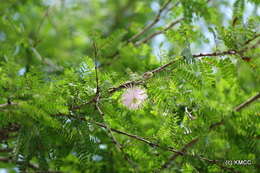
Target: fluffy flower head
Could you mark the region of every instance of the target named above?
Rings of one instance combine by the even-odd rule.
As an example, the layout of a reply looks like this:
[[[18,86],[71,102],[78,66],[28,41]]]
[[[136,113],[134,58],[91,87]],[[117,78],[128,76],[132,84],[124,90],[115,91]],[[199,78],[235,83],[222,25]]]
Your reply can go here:
[[[127,88],[125,92],[123,93],[122,97],[122,101],[125,106],[132,110],[135,110],[139,108],[143,105],[143,103],[148,96],[147,95],[144,89],[142,89],[138,87],[129,87],[131,88]]]

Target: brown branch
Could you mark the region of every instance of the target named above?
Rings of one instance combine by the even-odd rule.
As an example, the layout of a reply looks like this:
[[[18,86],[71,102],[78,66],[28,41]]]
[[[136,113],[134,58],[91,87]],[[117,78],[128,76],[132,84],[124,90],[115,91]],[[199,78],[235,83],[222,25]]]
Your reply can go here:
[[[193,55],[194,58],[202,57],[219,56],[230,55],[234,55],[240,53],[241,53],[241,49],[240,51],[231,50],[227,50],[227,51],[220,52],[206,53],[202,53]],[[139,85],[144,83],[144,80],[136,80],[132,81],[129,81],[122,84],[116,87],[111,88],[109,89],[109,93],[111,94],[121,89],[128,87],[132,85]],[[170,62],[159,67],[154,69],[155,70],[148,71],[144,73],[152,73],[154,74],[160,72],[164,70],[169,66],[173,65],[176,61],[170,61]],[[243,52],[244,50],[244,49],[242,50]]]
[[[20,128],[20,126],[16,124],[10,124],[6,127],[4,127],[0,129],[0,134],[9,133],[15,132],[19,130]]]
[[[228,50],[226,51],[220,52],[206,53],[194,54],[193,56],[194,58],[203,57],[220,56],[228,55],[232,55],[239,54],[241,51],[242,50],[238,51],[232,50]],[[134,80],[132,81],[128,81],[116,87],[109,88],[108,92],[111,94],[122,89],[129,87],[129,86],[145,84],[143,83],[146,81],[142,80]],[[154,74],[163,71],[168,67],[174,64],[177,61],[170,61],[170,62],[161,66],[150,71],[145,72],[144,74],[147,73],[152,73]],[[80,109],[81,107],[91,103],[96,100],[95,99],[94,96],[90,101],[77,106],[74,106],[73,109],[74,110]]]
[[[144,81],[142,80],[135,80],[133,81],[129,81],[122,84],[116,87],[110,88],[109,89],[109,93],[111,94],[124,88],[128,88],[127,87],[139,85],[144,83]]]
[[[177,1],[174,5],[169,8],[166,12],[168,12],[172,10],[176,7],[181,3],[181,1]]]
[[[35,47],[42,41],[37,38],[40,34],[40,31],[44,22],[45,18],[49,16],[49,13],[50,7],[49,5],[46,9],[42,18],[40,21],[40,22],[37,28],[35,33],[36,35],[36,39],[34,45],[33,43],[33,47]]]
[[[183,155],[186,155],[196,157],[200,159],[208,162],[212,164],[216,164],[218,166],[222,169],[230,171],[235,173],[239,173],[240,172],[232,168],[228,167],[222,165],[219,160],[212,160],[204,157],[193,155],[188,155],[187,152],[188,148],[189,148],[195,145],[200,139],[198,136],[197,138],[196,138],[192,140],[188,143],[184,145],[180,151],[184,153]],[[176,153],[174,154],[168,158],[168,161],[163,164],[160,169],[155,172],[163,171],[162,170],[170,167],[172,163],[180,154],[178,153]],[[224,124],[224,120],[222,119],[220,122],[214,123],[211,126],[210,124],[209,131],[210,131],[219,126]]]
[[[195,120],[196,118],[197,117],[193,116],[191,110],[190,112],[186,106],[185,108],[185,112],[189,118],[191,120]]]
[[[231,168],[225,167],[222,165],[217,163],[220,161],[208,159],[204,157],[201,156],[188,154],[186,151],[187,149],[188,148],[192,146],[198,142],[198,138],[193,139],[193,140],[184,146],[182,150],[177,150],[172,147],[167,146],[163,146],[157,143],[154,143],[142,137],[135,135],[122,131],[112,128],[110,130],[116,133],[124,135],[136,140],[140,141],[147,144],[152,147],[156,147],[166,151],[169,151],[175,153],[175,155],[176,155],[174,159],[178,157],[176,156],[183,155],[189,156],[193,157],[206,161],[210,163],[215,164],[224,169],[229,170],[233,170],[233,172],[238,172]],[[74,118],[89,122],[96,125],[100,127],[107,128],[106,125],[98,122],[93,121],[89,121],[82,117],[77,117],[73,116]]]
[[[260,34],[256,34],[255,36],[245,42],[244,45],[247,45],[248,44],[259,37],[260,37]]]
[[[77,105],[71,107],[70,110],[77,110],[83,107],[84,106],[92,103],[95,102],[96,98],[96,96],[93,97],[88,101],[84,103]]]
[[[19,164],[20,165],[24,163],[25,162],[13,160],[12,157],[0,157],[0,162],[11,163],[15,164]],[[41,172],[39,166],[31,163],[28,163],[27,166],[37,172]],[[50,173],[63,173],[60,171],[54,171],[48,170],[50,171],[45,171],[43,172]]]
[[[234,168],[223,166],[222,162],[221,164],[219,160],[212,160],[204,157],[198,156],[199,159],[200,157],[200,159],[216,165],[220,167],[221,169],[226,170],[233,173],[239,173],[241,172],[234,169]]]
[[[136,162],[135,164],[124,151],[124,150],[123,146],[119,143],[115,137],[112,132],[113,131],[110,126],[109,126],[105,123],[104,124],[102,124],[103,125],[99,127],[103,127],[108,130],[108,133],[110,136],[118,151],[121,151],[123,154],[124,159],[130,163],[134,169],[137,168]],[[103,119],[104,123],[105,121],[103,117]],[[99,124],[100,126],[101,124],[101,123]]]
[[[259,93],[254,96],[253,96],[244,102],[239,105],[235,108],[234,107],[234,111],[238,112],[242,109],[249,105],[255,101],[260,98],[260,91]],[[164,169],[169,167],[170,165],[179,155],[177,152],[176,154],[174,154],[170,157],[169,157],[168,161],[163,164],[160,170]],[[187,149],[191,147],[199,141],[199,138],[195,138],[195,139],[191,141],[185,145],[184,146],[181,150],[182,152],[186,152]],[[220,122],[214,123],[211,126],[210,124],[209,131],[210,131],[219,126],[225,124],[224,120],[223,118]],[[221,168],[226,169],[231,171],[236,172],[234,169],[225,167],[223,165],[219,164],[217,165],[221,167]]]
[[[130,42],[134,41],[134,40],[142,35],[148,30],[156,24],[159,20],[161,16],[162,11],[164,11],[166,7],[167,8],[169,1],[165,3],[159,11],[157,15],[154,19],[152,23],[143,28],[143,30],[142,30],[129,39],[127,41],[124,45],[125,45]],[[177,24],[181,22],[184,18],[183,17],[179,19],[170,23],[163,29],[159,31],[154,32],[153,34],[149,35],[145,38],[134,43],[135,46],[139,46],[144,43],[148,42],[150,40],[154,37],[160,34],[162,34]],[[118,58],[119,52],[120,51],[116,51],[111,57],[114,57],[111,59],[113,60],[106,64],[103,65],[110,65]],[[180,1],[176,2],[170,9],[171,10],[175,7],[179,5]],[[210,1],[211,0],[206,1],[209,3]],[[169,11],[168,9],[167,13]]]
[[[14,150],[11,148],[3,148],[5,149],[0,149],[0,153],[3,152],[12,152]]]
[[[162,13],[167,7],[171,0],[169,0],[169,1],[165,3],[159,11],[156,17],[155,18],[152,23],[145,27],[141,31],[130,38],[125,42],[124,41],[123,46],[128,45],[126,44],[133,42],[135,46],[139,46],[143,43],[147,42],[147,41],[155,36],[156,35],[164,33],[162,32],[156,32],[154,36],[151,35],[151,38],[146,38],[149,39],[144,42],[140,43],[134,42],[137,38],[144,34],[150,29],[160,20]],[[113,59],[109,62],[102,65],[102,66],[109,65],[110,65],[117,60],[119,55],[119,51],[118,50],[109,58],[111,58]],[[172,9],[177,6],[178,6],[180,2],[178,0],[178,2],[174,4],[171,8]],[[170,26],[171,28],[174,24],[175,26],[175,22],[173,22],[169,24],[167,28]],[[167,12],[170,10],[166,11]]]
[[[98,73],[97,58],[98,54],[97,50],[97,46],[95,42],[93,42],[94,53],[94,57],[95,71],[96,86],[96,94],[100,93],[99,92],[99,84]]]
[[[130,137],[130,138],[140,141],[149,145],[153,147],[156,147],[161,149],[170,151],[176,153],[183,154],[183,153],[177,150],[172,147],[163,146],[159,144],[155,143],[152,142],[142,137],[132,134],[119,130],[112,128],[110,128],[111,130],[112,131],[118,134],[119,134]],[[67,115],[63,114],[63,116],[71,117],[72,118],[83,121],[93,124],[98,125],[96,126],[102,127],[106,129],[107,129],[107,126],[105,124],[89,120],[87,120],[83,117],[80,117],[72,115]],[[57,115],[53,115],[51,116],[55,116]]]
[[[141,40],[135,43],[136,46],[140,46],[142,44],[147,42],[153,38],[154,37],[158,35],[162,34],[177,24],[181,22],[184,18],[179,18],[181,19],[177,19],[177,20],[172,22],[167,25],[169,26],[167,26],[161,30],[157,31],[150,35],[149,35]]]
[[[172,152],[182,154],[180,155],[185,154],[171,147],[164,147],[156,143],[154,143],[142,137],[135,135],[125,132],[112,128],[111,129],[112,131],[116,133],[124,135],[134,139],[140,141],[149,145],[153,147],[157,147],[161,149],[170,151]],[[102,127],[106,128],[107,127],[103,124],[98,122],[94,122],[92,121],[90,122],[100,127]]]
[[[234,50],[229,50],[221,52],[206,53],[194,54],[193,56],[194,58],[203,57],[220,56],[229,55],[233,55],[238,54],[242,52],[247,50],[248,48],[247,49],[243,49],[238,51]],[[140,85],[144,83],[144,80],[135,80],[133,81],[128,81],[116,87],[109,88],[108,91],[111,94],[124,88],[135,85]],[[145,72],[144,74],[147,73],[152,73],[154,74],[160,72],[164,70],[169,66],[173,65],[176,61],[170,61],[170,62],[161,66],[150,71]],[[72,107],[71,110],[77,110],[84,106],[92,103],[96,101],[97,97],[95,96],[94,96],[87,102]],[[7,106],[7,104],[2,104],[2,107],[0,104],[0,108],[3,107]],[[246,41],[245,44],[248,43],[246,44],[250,43],[253,39],[251,39],[251,41]],[[257,45],[258,44],[254,45],[250,48],[255,48]],[[254,37],[255,40],[258,37]],[[17,103],[13,103],[11,104],[15,104]],[[99,99],[101,98],[100,96]]]
[[[144,84],[144,80],[142,79],[138,80],[135,80],[126,82],[116,87],[110,88],[109,89],[109,93],[111,94],[124,88],[126,88],[130,86],[132,86]],[[168,63],[159,67],[154,69],[155,70],[148,71],[143,74],[143,76],[146,74],[151,73],[153,74],[158,73],[164,70],[169,66],[170,66],[176,62],[177,61],[172,61]]]
[[[17,164],[21,164],[24,162],[18,161],[13,160],[11,157],[6,157],[4,158],[0,158],[0,162],[11,163]],[[38,170],[39,168],[39,167],[33,164],[29,163],[28,166],[30,168],[35,169],[33,170]]]
[[[240,51],[237,52],[241,54],[242,54],[248,50],[258,48],[256,47],[260,44],[260,40],[259,39],[256,43],[250,46],[246,47],[245,48],[240,50]]]
[[[16,124],[10,124],[6,127],[4,127],[0,129],[0,141],[5,140],[6,140],[16,137],[13,135],[10,136],[10,132],[11,133],[17,132],[20,128],[20,126]]]
[[[160,169],[160,170],[168,168],[171,164],[177,157],[177,156],[181,155],[178,153],[177,153],[173,154],[173,155],[169,157],[168,161],[163,164]],[[193,146],[193,145],[197,143],[199,139],[197,138],[194,139],[185,145],[184,146],[180,151],[184,153],[186,153],[188,147],[189,148]]]
[[[248,106],[255,101],[260,98],[260,91],[259,93],[254,96],[253,96],[244,102],[234,108],[234,110],[238,112],[239,111]]]
[[[235,106],[234,111],[238,112],[241,111],[241,110],[255,101],[260,98],[260,91],[259,93],[254,96],[253,96],[247,100],[236,107]],[[171,163],[179,156],[179,154],[175,154],[171,156],[168,160],[161,168],[162,169],[168,168]],[[192,146],[199,141],[199,138],[197,138],[184,145],[184,146],[181,150],[183,153],[184,151],[182,150],[185,150],[186,152],[187,148],[188,148]],[[210,131],[219,126],[224,124],[225,122],[223,118],[220,122],[214,123],[211,125],[210,124],[209,131]],[[221,165],[217,165],[220,166],[223,168],[223,166]],[[234,169],[233,172],[235,172]],[[190,145],[191,144],[193,145]]]
[[[160,169],[160,171],[164,169],[169,168],[172,163],[180,154],[176,153],[174,154],[168,158],[168,161],[163,164]],[[184,153],[186,153],[188,148],[189,148],[193,146],[198,142],[200,138],[198,137],[192,140],[188,143],[184,145],[180,151]],[[214,124],[210,125],[209,130],[210,131],[212,130],[218,126],[219,126],[223,124],[224,124],[224,120],[219,121],[221,122],[213,123]]]
[[[170,62],[159,67],[151,71],[153,74],[156,73],[160,72],[164,70],[169,66],[173,65],[176,61],[170,61]]]
[[[210,131],[214,129],[219,126],[224,124],[224,119],[222,119],[222,120],[216,123],[211,124],[209,128],[209,132]]]
[[[255,48],[259,45],[260,41],[258,41],[258,42],[250,47],[247,47],[237,51],[235,50],[229,50],[221,52],[206,53],[202,53],[193,55],[194,58],[200,57],[211,56],[219,56],[230,55],[241,54],[250,49],[254,49]],[[246,41],[243,45],[245,46],[249,44],[251,42],[256,39],[260,36],[260,34],[256,34],[255,37],[252,38]]]
[[[160,9],[158,13],[150,24],[146,26],[140,31],[129,39],[127,41],[128,43],[133,41],[142,35],[151,28],[157,23],[158,23],[164,10],[166,9],[172,0],[168,0]]]
[[[100,93],[99,83],[98,72],[97,60],[98,52],[97,47],[95,41],[93,44],[94,51],[95,69],[96,87],[96,93],[95,102],[95,106],[101,116],[103,120],[104,124],[103,124],[108,131],[108,133],[110,136],[113,142],[116,146],[117,150],[122,152],[125,159],[127,161],[131,164],[134,169],[137,167],[135,163],[128,157],[124,151],[123,147],[122,146],[117,140],[113,134],[111,129],[110,126],[105,123],[104,114],[100,107],[99,106],[99,100],[101,96]]]
[[[97,57],[98,56],[97,47],[95,42],[93,42],[94,54],[94,59],[95,63],[94,61],[95,67],[95,71],[96,87],[96,95],[94,100],[95,102],[95,106],[99,113],[99,114],[103,116],[104,114],[101,110],[99,106],[100,92],[99,82],[98,73]]]
[[[126,88],[130,86],[139,85],[146,83],[143,81],[145,80],[135,80],[133,81],[129,81],[122,84],[116,87],[110,88],[108,90],[109,93],[111,94],[124,88]],[[77,110],[81,108],[86,105],[93,103],[96,103],[97,99],[101,99],[100,98],[101,98],[100,94],[98,97],[98,98],[97,98],[97,94],[91,98],[88,102],[83,103],[79,105],[76,105],[70,108],[72,110]],[[172,61],[168,63],[161,66],[150,71],[145,72],[144,74],[151,73],[153,74],[158,73],[164,70],[168,67],[174,64],[177,61]],[[99,88],[96,89],[99,90]],[[97,78],[96,81],[98,80]]]
[[[217,56],[232,55],[239,53],[238,52],[234,50],[229,50],[227,51],[220,52],[206,53],[202,53],[193,55],[194,58],[202,57],[209,56]]]
[[[0,104],[0,108],[3,108],[11,106],[18,105],[18,103],[15,103],[12,102],[8,103]]]

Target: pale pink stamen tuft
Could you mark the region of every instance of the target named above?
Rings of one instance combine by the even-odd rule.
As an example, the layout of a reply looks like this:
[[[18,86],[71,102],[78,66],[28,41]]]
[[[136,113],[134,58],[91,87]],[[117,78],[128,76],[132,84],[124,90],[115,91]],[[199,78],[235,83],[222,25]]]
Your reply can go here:
[[[123,93],[122,97],[122,101],[125,106],[132,110],[135,110],[141,107],[148,96],[147,95],[144,89],[142,89],[138,87],[130,87],[132,88],[127,88],[125,92]]]

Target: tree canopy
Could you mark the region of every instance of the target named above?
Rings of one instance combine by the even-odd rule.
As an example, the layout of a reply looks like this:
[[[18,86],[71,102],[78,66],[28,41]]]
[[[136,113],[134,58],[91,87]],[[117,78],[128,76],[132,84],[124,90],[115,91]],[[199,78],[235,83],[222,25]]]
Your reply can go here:
[[[190,173],[197,172],[210,173],[231,172],[260,173],[260,52],[260,17],[259,0],[38,0],[0,0],[0,171],[13,172],[114,173],[137,172]]]

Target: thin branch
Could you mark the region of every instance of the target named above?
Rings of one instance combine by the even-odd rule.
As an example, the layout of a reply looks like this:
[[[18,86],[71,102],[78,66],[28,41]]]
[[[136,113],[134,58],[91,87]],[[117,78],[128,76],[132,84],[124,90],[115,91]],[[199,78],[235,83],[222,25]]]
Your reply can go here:
[[[144,84],[144,80],[136,80],[132,81],[129,81],[122,84],[116,87],[110,88],[108,90],[109,93],[111,94],[124,88],[126,88],[130,86],[139,85]],[[82,104],[71,107],[71,110],[77,110],[81,108],[86,105],[93,103],[97,103],[95,102],[98,101],[96,100],[101,98],[100,94],[97,99],[97,94],[97,93],[96,91],[96,95],[89,100],[88,102],[82,103]],[[172,61],[168,63],[157,68],[156,68],[153,70],[145,72],[144,74],[149,73],[154,73],[152,74],[158,73],[164,70],[168,67],[174,64],[177,61]],[[96,82],[98,80],[97,76],[96,78]],[[97,89],[98,90],[100,90],[98,86]],[[96,67],[95,68],[96,70]],[[96,73],[97,75],[97,72]]]
[[[10,133],[17,132],[20,128],[20,126],[16,124],[10,124],[6,127],[4,127],[0,129],[0,141],[5,140],[6,140],[16,137],[15,135],[10,136]]]
[[[202,53],[193,55],[194,58],[200,57],[213,56],[217,56],[232,55],[239,53],[238,52],[234,50],[229,50],[227,51],[220,52],[206,53]]]
[[[166,12],[168,12],[172,10],[176,7],[181,3],[181,1],[177,1],[174,5],[169,8]]]
[[[94,53],[94,57],[95,71],[96,86],[96,94],[100,93],[99,92],[99,84],[98,73],[98,69],[97,65],[98,67],[97,62],[97,47],[95,42],[93,42]]]
[[[11,157],[6,157],[4,158],[0,158],[0,162],[10,163],[21,164],[24,162],[18,161],[13,160]],[[28,167],[34,169],[35,170],[39,170],[39,167],[36,165],[30,163],[29,162]]]
[[[211,124],[209,128],[209,132],[210,131],[214,129],[219,126],[224,124],[224,119],[222,119],[222,120],[216,123]]]
[[[241,51],[228,50],[226,51],[220,52],[206,53],[202,53],[193,55],[194,58],[210,56],[217,56],[232,55],[237,54]],[[119,90],[127,87],[131,85],[139,85],[144,83],[144,81],[142,80],[135,80],[133,81],[129,81],[122,84],[116,87],[111,88],[109,89],[109,93],[111,94]],[[172,65],[177,61],[175,59],[174,61],[170,61],[170,62],[159,67],[154,69],[155,70],[148,71],[144,73],[154,73],[152,74],[158,73],[165,70],[168,67]]]
[[[163,164],[160,169],[160,170],[168,168],[177,157],[178,155],[179,157],[179,153],[177,153],[173,154],[173,155],[169,157],[168,161]],[[196,138],[194,139],[185,145],[184,146],[180,151],[184,153],[186,153],[187,148],[190,148],[191,147],[198,142],[198,140],[200,139]]]
[[[0,108],[3,108],[11,106],[18,105],[18,103],[9,102],[9,103],[0,104]]]
[[[176,153],[180,153],[178,154],[182,155],[185,154],[171,147],[165,146],[167,147],[163,146],[159,145],[161,144],[154,143],[142,137],[135,135],[125,132],[112,128],[111,129],[112,131],[116,133],[124,135],[134,139],[145,143],[153,147],[156,147],[161,149],[170,151]],[[100,127],[102,127],[106,128],[106,126],[104,124],[96,122],[90,122]]]
[[[96,96],[93,97],[88,101],[84,103],[77,105],[71,107],[70,110],[77,110],[83,107],[84,106],[92,103],[95,102],[96,98]]]
[[[187,144],[185,146],[185,151],[184,149],[179,151],[180,150],[177,150],[172,147],[167,146],[163,146],[157,143],[152,142],[142,137],[135,135],[119,130],[113,128],[109,128],[114,132],[131,138],[142,142],[147,144],[152,147],[156,147],[166,151],[168,151],[172,152],[176,154],[176,157],[180,155],[184,155],[189,156],[203,160],[208,162],[212,164],[215,164],[223,168],[224,169],[230,170],[232,169],[234,173],[238,171],[234,171],[232,168],[225,167],[219,164],[217,160],[212,160],[201,156],[188,154],[186,151],[186,149],[192,146],[198,142],[198,138],[197,140],[196,138]],[[107,126],[104,124],[98,122],[86,120],[84,117],[78,117],[70,115],[69,116],[71,117],[94,124],[100,127],[106,128],[107,130]]]
[[[212,164],[214,164],[220,167],[221,169],[226,170],[233,173],[239,173],[241,172],[236,170],[236,169],[229,167],[223,166],[222,162],[221,164],[219,160],[213,160],[200,156],[197,157],[200,159],[206,161]]]
[[[196,140],[196,138],[184,146],[180,151],[175,149],[172,147],[160,145],[160,144],[152,142],[142,137],[132,134],[119,130],[112,128],[110,128],[105,124],[89,120],[87,120],[83,117],[79,117],[72,115],[60,114],[54,115],[54,114],[51,116],[65,116],[70,117],[83,121],[91,123],[103,128],[108,129],[108,128],[112,131],[118,134],[120,134],[131,138],[147,144],[152,147],[156,147],[167,151],[173,152],[175,153],[175,157],[174,155],[173,160],[177,158],[177,156],[182,155],[190,156],[193,157],[201,159],[214,164],[217,164],[217,161],[208,159],[200,156],[192,155],[186,153],[187,148],[191,147],[192,146],[196,143],[198,142],[198,137]],[[224,123],[222,123],[222,122],[220,123],[216,123],[210,126],[210,130]],[[8,127],[13,131],[19,127],[20,126],[14,125],[16,126]],[[232,169],[230,168],[225,168],[224,166],[225,169]],[[224,167],[222,165],[217,165],[220,166]]]
[[[245,42],[244,45],[246,45],[253,41],[259,37],[260,37],[260,34],[256,34],[255,36]]]
[[[238,112],[242,109],[249,105],[255,101],[260,98],[260,91],[259,93],[254,96],[253,96],[244,102],[239,105],[235,108],[234,107],[234,111]],[[162,165],[161,169],[163,169],[168,168],[173,161],[180,155],[176,153],[177,154],[172,155],[164,165]],[[189,148],[199,141],[199,138],[195,138],[195,139],[186,144],[181,150],[183,152],[184,152]],[[223,118],[220,122],[214,123],[211,125],[210,124],[209,131],[210,131],[219,126],[225,124],[224,120]],[[224,165],[217,165],[222,167],[220,168],[227,169],[226,167],[224,167],[222,166]],[[237,172],[232,169],[233,168],[227,168],[230,170],[230,169],[234,172]]]
[[[132,165],[135,170],[136,166],[136,165],[125,153],[122,146],[117,140],[114,136],[111,129],[109,125],[106,124],[104,118],[104,114],[99,106],[99,99],[101,95],[100,94],[99,80],[98,76],[98,72],[97,59],[98,53],[97,46],[95,42],[93,42],[94,53],[95,65],[96,88],[95,106],[101,116],[103,120],[104,124],[103,124],[108,131],[108,133],[110,136],[113,142],[116,146],[117,150],[122,152],[125,159]]]
[[[0,157],[0,162],[11,163],[17,164],[21,165],[25,163],[21,161],[19,161],[13,160],[12,157]],[[40,166],[30,163],[29,162],[27,166],[37,172],[42,172],[39,167]],[[63,173],[60,171],[55,171],[47,170],[49,171],[45,171],[43,172],[50,173]]]
[[[236,107],[235,106],[234,111],[238,112],[242,109],[249,105],[255,101],[260,98],[260,91],[259,93],[254,96],[253,96],[247,100]],[[179,156],[179,154],[175,154],[171,156],[168,160],[161,168],[162,169],[168,168],[173,161]],[[188,148],[192,146],[199,141],[199,138],[195,138],[195,139],[186,144],[181,150],[183,153],[184,151],[182,150],[185,150],[185,152]],[[209,131],[210,131],[219,126],[225,124],[224,120],[223,118],[220,122],[214,123],[211,125],[210,124]],[[220,168],[226,168],[222,166],[224,165],[219,165],[217,165],[222,167]],[[234,170],[231,171],[235,172]],[[231,169],[230,167],[229,170]]]
[[[149,39],[141,43],[134,42],[137,38],[144,34],[150,29],[160,20],[162,13],[167,7],[171,0],[169,0],[169,1],[165,3],[159,11],[157,15],[153,21],[152,22],[152,23],[145,27],[140,32],[136,34],[132,37],[130,38],[125,42],[124,42],[122,46],[124,46],[131,42],[134,43],[135,46],[139,46],[143,43],[147,42],[150,39],[155,36],[155,35],[150,38],[147,38]],[[101,66],[110,65],[114,62],[119,58],[119,52],[118,50],[109,58],[113,58],[112,59],[111,61],[107,63]],[[180,2],[179,1],[173,5],[170,9],[171,10],[175,7],[179,5]],[[162,32],[158,33],[154,33],[157,35],[160,34],[164,33]],[[168,26],[174,25],[174,22],[173,22]],[[167,13],[169,10],[166,11],[166,12]]]
[[[98,113],[103,116],[104,114],[101,110],[99,106],[100,92],[99,81],[98,76],[98,72],[97,57],[98,55],[96,43],[94,42],[93,41],[94,54],[95,68],[95,72],[96,86],[96,90],[95,105],[96,109],[100,112]]]
[[[111,88],[109,89],[109,93],[111,94],[121,89],[126,88],[130,86],[139,85],[144,84],[144,80],[132,80],[134,81],[129,81],[122,84],[116,87]],[[176,61],[172,61],[168,63],[157,68],[156,68],[153,70],[145,72],[143,75],[144,77],[144,74],[152,73],[153,74],[158,73],[164,70],[169,66],[173,65]]]
[[[153,74],[156,73],[160,72],[164,70],[169,66],[173,65],[176,61],[170,61],[170,62],[159,67],[154,69],[155,70],[149,71],[152,72]]]
[[[194,54],[193,56],[194,58],[203,57],[220,56],[229,55],[233,55],[241,53],[241,51],[244,51],[249,49],[247,48],[239,51],[231,50],[229,50],[221,52],[206,53]],[[116,87],[109,88],[108,91],[111,94],[122,89],[132,85],[139,85],[144,84],[144,80],[135,80],[133,81],[128,81]],[[176,61],[170,61],[170,62],[161,66],[150,71],[145,72],[144,74],[147,73],[152,73],[154,74],[163,71],[169,66],[173,65]],[[84,106],[92,103],[96,101],[96,96],[94,96],[87,102],[72,107],[71,110],[77,110]],[[250,43],[252,40],[256,39],[260,34],[259,34],[253,39],[251,39],[251,41],[247,41],[244,43],[246,44]],[[0,104],[0,108],[3,107],[7,106],[7,104],[2,104],[1,106]],[[254,45],[250,48],[255,48],[258,44]],[[16,105],[16,103],[12,103],[12,105]],[[101,98],[99,95],[99,99]]]
[[[139,46],[144,43],[148,42],[150,40],[154,37],[160,34],[162,34],[177,24],[181,22],[184,18],[183,17],[179,19],[170,23],[163,29],[159,31],[154,32],[153,34],[149,35],[141,40],[138,40],[140,41],[134,43],[135,46]],[[134,40],[142,35],[148,30],[152,27],[157,23],[161,16],[162,10],[163,12],[168,5],[168,0],[162,7],[159,11],[159,12],[151,24],[147,26],[142,30],[138,33],[129,39],[128,40],[126,43],[126,44],[133,41]],[[104,65],[110,65],[118,59],[119,51],[116,51],[112,56],[112,61]],[[179,1],[175,3],[170,9],[165,12],[167,12],[171,10],[175,7],[179,5],[180,3],[180,1]],[[206,2],[208,3],[211,1],[209,0]]]
[[[259,93],[254,96],[253,96],[244,102],[234,108],[234,110],[238,112],[242,110],[244,108],[248,106],[252,103],[260,98],[260,91]]]
[[[176,153],[183,154],[185,154],[177,150],[172,147],[163,146],[159,144],[155,143],[152,142],[148,140],[143,137],[142,137],[132,134],[116,129],[112,128],[110,128],[111,130],[112,131],[118,134],[120,134],[131,138],[142,142],[147,144],[153,147],[156,147],[161,149],[170,151]],[[107,126],[105,124],[89,120],[87,120],[83,117],[79,117],[74,115],[65,115],[65,114],[62,116],[67,116],[75,119],[87,122],[98,126],[103,128],[107,129]],[[53,114],[52,116],[57,116]]]
[[[149,35],[141,40],[135,43],[136,46],[140,46],[142,44],[147,42],[153,38],[154,37],[158,35],[162,34],[173,27],[174,26],[182,21],[184,18],[179,18],[181,19],[178,19],[172,22],[167,26],[161,30],[157,31],[150,35]]]
[[[42,18],[40,21],[40,22],[36,30],[36,39],[34,44],[33,47],[36,47],[40,41],[40,40],[37,39],[37,37],[38,37],[43,24],[46,17],[50,16],[49,15],[50,6],[49,5],[46,9]]]
[[[195,120],[197,118],[191,114],[193,113],[189,111],[187,107],[185,107],[185,112],[188,116],[190,120]]]
[[[228,170],[235,173],[239,173],[240,172],[232,168],[228,167],[222,165],[219,160],[212,160],[204,157],[191,155],[187,155],[190,156],[197,157],[202,160],[206,161],[210,163],[215,164],[221,168],[221,169]],[[168,161],[163,164],[160,169],[155,172],[162,171],[164,169],[169,168],[174,160],[181,155],[178,153],[176,153],[174,154],[168,158]],[[190,148],[196,144],[200,139],[198,136],[197,138],[196,138],[192,140],[188,143],[184,145],[180,151],[184,153],[186,155],[188,148]],[[210,131],[219,126],[224,124],[224,120],[222,119],[220,122],[214,123],[211,126],[210,124],[209,131]]]
[[[158,13],[150,24],[146,26],[140,31],[129,39],[127,41],[128,43],[133,41],[142,35],[147,31],[153,27],[156,23],[158,23],[164,10],[166,9],[172,0],[168,0],[160,9]]]
[[[109,93],[111,94],[124,88],[126,88],[132,86],[140,85],[144,83],[144,81],[142,80],[132,80],[134,81],[129,81],[122,84],[116,87],[110,88],[109,89]]]
[[[3,152],[12,152],[14,150],[11,148],[3,148],[5,149],[0,149],[0,153]]]
[[[21,127],[17,124],[10,124],[6,127],[4,127],[0,129],[0,134],[9,133],[15,132],[19,130],[20,128]]]
[[[252,47],[247,47],[237,51],[238,50],[229,50],[221,52],[206,53],[202,53],[193,55],[194,58],[200,57],[211,56],[218,56],[231,55],[240,54],[250,49],[252,49],[256,48],[259,44],[259,42],[257,42],[257,43],[251,46]],[[256,39],[260,36],[260,34],[256,34],[254,37],[244,42],[246,43],[242,44],[245,46],[249,44],[251,42]]]
[[[250,46],[246,47],[243,49],[242,49],[239,51],[237,52],[241,54],[247,51],[248,50],[258,48],[256,47],[260,44],[260,40],[259,39],[256,43]]]
[[[240,51],[231,50],[227,50],[227,51],[220,52],[206,53],[194,54],[193,56],[194,58],[203,57],[220,56],[229,55],[233,55],[241,53],[241,49]],[[109,88],[108,92],[111,94],[115,92],[128,87],[132,85],[139,85],[144,84],[144,80],[135,80],[131,81],[128,81],[116,87]],[[145,72],[144,74],[147,73],[152,73],[154,74],[163,71],[168,67],[174,64],[177,61],[173,60],[175,61],[170,61],[170,62],[161,66],[150,71]],[[79,109],[83,106],[84,106],[93,102],[94,100],[95,102],[95,98],[93,98],[88,102],[84,103],[81,105],[76,106],[73,108],[74,110]],[[242,49],[243,51],[246,49]]]
[[[168,158],[168,161],[166,162],[161,166],[160,171],[164,169],[169,168],[172,163],[180,154],[176,153],[174,154]],[[189,142],[183,146],[183,147],[180,151],[184,153],[187,152],[187,149],[193,146],[198,142],[200,138],[198,137],[194,139]],[[220,122],[214,123],[211,125],[210,124],[209,131],[211,131],[212,130],[218,126],[222,125],[224,122],[222,119]]]

